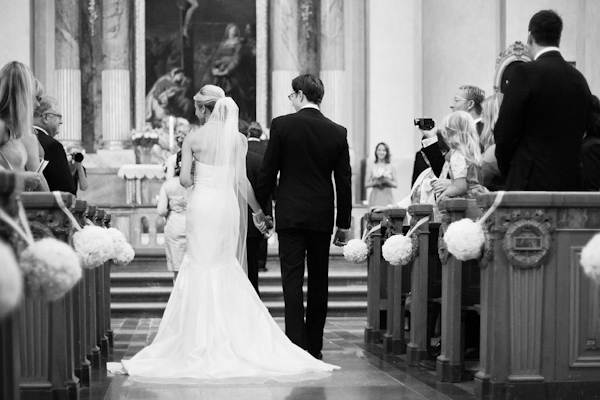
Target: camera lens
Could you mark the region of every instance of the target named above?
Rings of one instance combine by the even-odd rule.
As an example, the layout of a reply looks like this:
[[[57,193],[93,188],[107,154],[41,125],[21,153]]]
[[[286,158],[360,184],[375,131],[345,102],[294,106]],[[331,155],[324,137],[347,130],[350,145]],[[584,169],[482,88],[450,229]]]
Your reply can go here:
[[[79,162],[83,161],[84,157],[82,153],[77,153],[73,154],[73,159],[75,162]]]

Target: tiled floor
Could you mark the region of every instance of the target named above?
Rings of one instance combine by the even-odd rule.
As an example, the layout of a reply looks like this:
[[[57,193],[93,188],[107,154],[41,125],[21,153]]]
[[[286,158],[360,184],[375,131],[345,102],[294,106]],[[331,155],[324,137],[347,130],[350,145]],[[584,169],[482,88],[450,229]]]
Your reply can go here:
[[[263,384],[246,385],[200,384],[192,382],[163,383],[143,382],[127,376],[108,374],[104,371],[94,371],[91,387],[82,389],[80,398],[94,400],[107,399],[199,399],[219,400],[223,399],[262,400],[326,400],[449,399],[464,400],[473,398],[473,385],[471,381],[458,385],[437,382],[433,372],[418,368],[408,367],[403,358],[382,354],[380,346],[363,344],[363,333],[366,320],[358,318],[331,318],[327,321],[323,353],[324,361],[341,366],[341,371],[335,371],[323,379],[291,383],[269,381]],[[160,319],[115,319],[112,324],[115,334],[115,347],[111,351],[110,361],[118,361],[132,356],[152,340],[160,323]],[[282,326],[283,320],[278,318],[277,322]]]

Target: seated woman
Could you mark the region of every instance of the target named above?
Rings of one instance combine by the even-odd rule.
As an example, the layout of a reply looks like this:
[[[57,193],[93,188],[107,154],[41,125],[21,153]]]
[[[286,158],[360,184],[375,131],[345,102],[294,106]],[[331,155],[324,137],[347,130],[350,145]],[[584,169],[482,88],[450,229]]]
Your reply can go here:
[[[11,170],[17,173],[17,177],[24,190],[48,190],[42,175],[37,170],[40,164],[38,143],[33,131],[33,112],[35,81],[28,67],[17,61],[6,64],[0,71],[0,167],[7,170]]]

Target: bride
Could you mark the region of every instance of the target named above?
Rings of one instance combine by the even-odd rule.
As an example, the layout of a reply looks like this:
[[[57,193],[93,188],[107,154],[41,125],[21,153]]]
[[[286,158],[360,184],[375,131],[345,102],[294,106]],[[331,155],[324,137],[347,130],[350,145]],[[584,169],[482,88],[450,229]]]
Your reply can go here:
[[[129,360],[123,360],[122,365],[129,375],[156,378],[189,378],[220,381],[227,378],[276,379],[280,377],[286,380],[309,376],[340,368],[318,360],[291,342],[272,318],[253,288],[244,271],[248,204],[254,212],[257,221],[265,221],[246,175],[245,160],[248,140],[238,132],[238,107],[218,86],[208,85],[202,88],[194,98],[196,105],[196,114],[203,126],[186,137],[182,149],[182,166],[180,179],[183,186],[193,188],[188,200],[186,219],[187,251],[154,342]],[[264,222],[257,223],[257,228],[265,230]]]

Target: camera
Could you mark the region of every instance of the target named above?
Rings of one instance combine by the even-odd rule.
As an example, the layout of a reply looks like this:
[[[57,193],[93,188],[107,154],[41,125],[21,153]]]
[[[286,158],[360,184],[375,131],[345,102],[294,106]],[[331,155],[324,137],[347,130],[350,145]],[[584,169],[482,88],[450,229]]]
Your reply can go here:
[[[73,153],[72,157],[75,162],[82,162],[84,158],[84,155],[82,153],[76,152],[77,153]]]
[[[431,130],[435,125],[433,119],[429,118],[415,118],[414,121],[414,125],[419,127],[419,129],[424,130]]]

